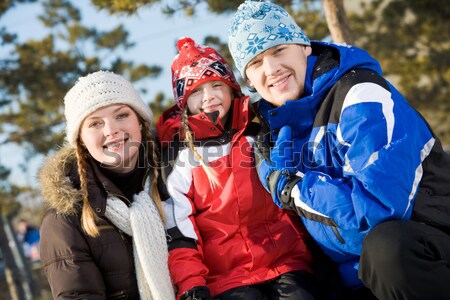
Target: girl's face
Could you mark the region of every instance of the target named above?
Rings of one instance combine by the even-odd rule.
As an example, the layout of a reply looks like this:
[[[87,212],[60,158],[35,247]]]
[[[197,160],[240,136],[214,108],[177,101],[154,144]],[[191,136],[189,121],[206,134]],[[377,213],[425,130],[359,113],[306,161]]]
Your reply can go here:
[[[80,136],[83,143],[93,158],[119,173],[126,173],[134,169],[137,162],[139,149],[142,139],[142,135],[141,131],[142,127],[136,114],[129,106],[121,104],[116,104],[100,108],[86,117],[81,126]]]
[[[192,91],[187,100],[187,106],[190,113],[194,115],[198,114],[202,112],[209,113],[215,111],[219,111],[219,117],[222,123],[225,124],[227,115],[231,105],[233,99],[232,88],[227,84],[221,81],[208,81],[198,86]]]

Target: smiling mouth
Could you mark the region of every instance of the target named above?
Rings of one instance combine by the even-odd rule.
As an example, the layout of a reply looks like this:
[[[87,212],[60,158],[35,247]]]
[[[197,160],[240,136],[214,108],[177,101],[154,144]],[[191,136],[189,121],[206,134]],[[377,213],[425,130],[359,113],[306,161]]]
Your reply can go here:
[[[218,109],[220,105],[218,103],[217,105],[213,105],[203,108],[203,111],[211,111],[216,110]]]
[[[103,148],[108,149],[108,150],[122,146],[126,141],[128,139],[123,139],[125,140],[120,141],[107,144],[103,146]]]
[[[275,87],[276,87],[284,83],[288,80],[290,76],[288,76],[283,79],[279,81],[274,83],[270,86]]]

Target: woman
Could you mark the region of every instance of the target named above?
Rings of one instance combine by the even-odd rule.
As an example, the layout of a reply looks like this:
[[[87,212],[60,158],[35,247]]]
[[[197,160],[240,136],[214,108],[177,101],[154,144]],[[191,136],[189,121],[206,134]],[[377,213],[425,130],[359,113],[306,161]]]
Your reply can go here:
[[[44,200],[49,208],[44,217],[41,228],[41,261],[55,299],[175,299],[167,267],[167,248],[159,194],[156,185],[158,173],[155,167],[157,158],[150,130],[152,112],[143,102],[131,84],[122,77],[110,72],[100,71],[81,78],[65,97],[65,115],[67,122],[66,134],[68,144],[46,162],[40,173],[40,179]]]

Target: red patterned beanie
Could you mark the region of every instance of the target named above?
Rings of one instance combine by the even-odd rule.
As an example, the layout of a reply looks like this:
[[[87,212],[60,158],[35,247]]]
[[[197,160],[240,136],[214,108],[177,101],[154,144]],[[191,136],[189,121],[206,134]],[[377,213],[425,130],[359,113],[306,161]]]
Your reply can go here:
[[[192,91],[201,84],[208,81],[223,81],[237,91],[242,92],[230,67],[224,58],[213,48],[196,44],[194,40],[188,37],[178,39],[177,46],[179,53],[174,59],[172,63],[172,81],[175,103],[182,109],[185,107],[187,99]]]

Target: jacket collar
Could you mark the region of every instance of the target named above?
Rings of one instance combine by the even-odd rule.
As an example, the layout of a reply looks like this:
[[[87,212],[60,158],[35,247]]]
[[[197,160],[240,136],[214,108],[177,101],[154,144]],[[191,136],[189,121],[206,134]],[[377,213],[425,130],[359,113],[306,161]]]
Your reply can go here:
[[[253,116],[249,109],[249,97],[247,96],[233,99],[232,111],[230,111],[231,122],[229,129],[224,128],[225,126],[221,124],[219,119],[216,121],[205,113],[189,116],[188,119],[190,127],[194,134],[196,141],[199,141],[208,139],[218,139],[229,131],[231,133],[244,129]],[[178,106],[174,106],[165,111],[158,121],[156,125],[158,136],[164,147],[164,142],[169,142],[179,137],[184,140],[183,130],[181,130],[181,112]]]
[[[52,156],[48,157],[44,163],[39,173],[39,178],[41,189],[45,205],[64,215],[68,215],[76,213],[82,202],[83,196],[80,190],[80,182],[75,151],[73,147],[67,145],[59,150]],[[94,210],[99,216],[103,216],[105,211],[107,193],[111,193],[124,197],[122,193],[99,169],[97,165],[88,159],[89,168],[87,168],[88,196],[90,203]]]

